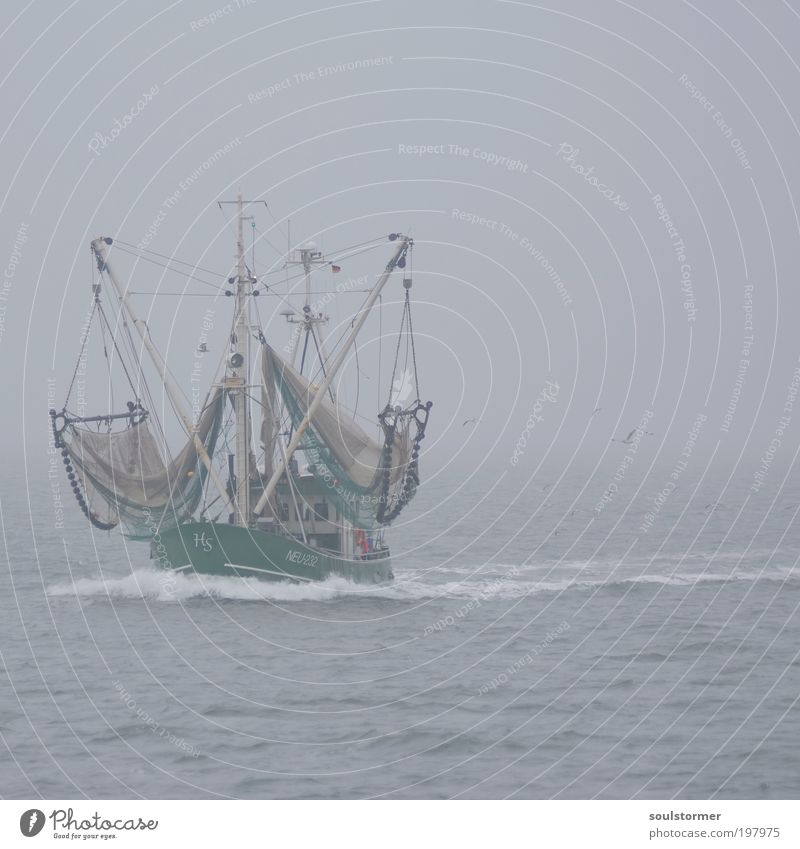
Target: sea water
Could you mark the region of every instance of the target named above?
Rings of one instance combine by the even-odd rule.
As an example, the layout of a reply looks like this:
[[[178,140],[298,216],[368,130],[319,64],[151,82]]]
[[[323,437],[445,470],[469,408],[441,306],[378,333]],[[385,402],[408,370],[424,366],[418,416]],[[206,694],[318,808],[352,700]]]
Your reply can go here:
[[[206,798],[514,797],[519,798],[782,798],[800,796],[798,692],[800,679],[800,544],[796,532],[800,488],[776,487],[753,504],[742,485],[682,482],[647,526],[645,503],[622,492],[598,509],[607,475],[594,481],[518,474],[480,483],[437,480],[423,489],[391,534],[396,580],[388,586],[356,586],[339,579],[304,585],[168,574],[150,566],[144,545],[90,530],[75,506],[65,502],[63,527],[56,527],[46,492],[20,481],[18,498],[4,497],[0,637],[0,795],[5,797]]]

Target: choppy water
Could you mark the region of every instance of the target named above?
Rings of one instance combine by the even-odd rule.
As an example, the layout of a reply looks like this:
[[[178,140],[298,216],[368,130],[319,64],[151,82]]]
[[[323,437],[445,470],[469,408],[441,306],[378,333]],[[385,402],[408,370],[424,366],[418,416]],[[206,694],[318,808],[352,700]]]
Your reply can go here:
[[[338,580],[307,587],[165,575],[148,566],[142,547],[89,531],[68,504],[66,531],[54,530],[49,504],[31,520],[26,499],[3,499],[5,549],[0,588],[2,655],[0,793],[6,797],[536,797],[795,797],[800,796],[798,690],[800,679],[800,545],[795,531],[800,491],[774,491],[747,503],[745,489],[688,486],[670,499],[647,534],[639,532],[642,508],[612,501],[598,517],[592,509],[607,477],[600,476],[584,491],[564,480],[546,490],[509,476],[497,486],[471,484],[468,493],[438,482],[421,491],[412,521],[394,532],[396,583],[363,589]]]

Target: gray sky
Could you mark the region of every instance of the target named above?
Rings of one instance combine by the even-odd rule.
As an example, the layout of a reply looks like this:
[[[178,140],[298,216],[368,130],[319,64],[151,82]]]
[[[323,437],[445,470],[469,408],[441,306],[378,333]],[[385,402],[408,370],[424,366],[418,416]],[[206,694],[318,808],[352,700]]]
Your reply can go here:
[[[712,454],[723,471],[743,458],[738,474],[748,482],[776,437],[769,475],[792,465],[800,440],[800,409],[785,409],[800,351],[796,273],[798,246],[798,51],[800,20],[796,4],[560,2],[549,8],[523,3],[341,3],[194,2],[99,2],[7,4],[0,64],[3,104],[2,243],[3,452],[8,460],[44,468],[49,377],[60,408],[75,364],[92,281],[89,240],[104,234],[226,274],[234,237],[216,200],[234,198],[237,188],[270,204],[254,211],[261,239],[256,246],[256,272],[279,266],[289,217],[294,241],[313,236],[326,251],[403,229],[416,237],[413,295],[423,396],[436,402],[427,446],[429,471],[485,465],[490,473],[528,474],[541,459],[558,467],[617,466],[625,448],[609,441],[648,421],[637,457],[673,466],[699,416],[689,464],[699,472]],[[187,392],[205,310],[215,310],[211,352],[221,352],[231,301],[137,295],[137,304]],[[363,337],[361,415],[377,413],[377,337],[382,328],[385,371],[400,311],[389,303],[381,323],[371,320]],[[116,251],[116,267],[134,290],[209,294],[212,290]],[[320,289],[381,270],[390,252],[387,247],[344,261],[341,275],[319,274]],[[280,298],[259,301],[270,339],[279,347],[287,342]],[[108,407],[103,362],[93,357],[86,403],[97,413]],[[331,334],[358,303],[358,295],[340,295],[330,304]],[[403,297],[399,275],[387,292],[387,302]],[[536,404],[549,379],[559,390]]]

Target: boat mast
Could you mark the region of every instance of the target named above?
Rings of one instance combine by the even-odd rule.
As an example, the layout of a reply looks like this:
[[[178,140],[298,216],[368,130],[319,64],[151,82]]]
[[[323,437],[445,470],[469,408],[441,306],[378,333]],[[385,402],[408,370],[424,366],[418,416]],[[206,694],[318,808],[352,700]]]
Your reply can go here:
[[[233,507],[227,494],[225,485],[217,473],[202,441],[198,435],[190,414],[185,405],[183,399],[158,350],[153,343],[146,323],[138,317],[134,310],[128,293],[121,285],[108,259],[107,246],[113,244],[113,240],[109,237],[92,240],[91,247],[97,259],[100,270],[105,272],[112,283],[124,312],[138,333],[162,381],[165,391],[187,434],[191,436],[201,461],[206,468],[220,495],[232,511]]]
[[[339,352],[319,385],[304,417],[286,448],[283,457],[283,464],[288,464],[316,412],[339,370],[345,361],[359,332],[393,270],[411,246],[412,242],[411,238],[401,234],[391,237],[399,239],[399,245],[365,302],[346,341]],[[255,507],[254,512],[258,516],[264,508],[275,489],[284,471],[284,465],[278,462],[274,471]]]
[[[304,244],[296,251],[288,250],[286,266],[302,265],[304,274],[305,290],[305,299],[301,317],[297,317],[291,312],[285,313],[288,323],[297,326],[292,334],[291,357],[291,365],[295,367],[297,356],[301,341],[303,349],[299,370],[303,374],[309,349],[309,341],[313,342],[314,348],[324,372],[327,362],[323,327],[328,321],[328,317],[321,312],[312,312],[311,301],[312,274],[315,269],[329,264],[312,240]],[[335,396],[331,386],[330,392],[331,398],[335,401]]]
[[[251,429],[248,388],[250,372],[251,323],[250,308],[253,280],[247,270],[245,260],[243,199],[240,191],[237,197],[237,277],[235,297],[235,320],[232,338],[232,354],[230,361],[234,374],[226,381],[233,398],[236,424],[235,441],[235,459],[234,463],[236,483],[234,524],[243,527],[249,526],[250,508],[250,475]]]

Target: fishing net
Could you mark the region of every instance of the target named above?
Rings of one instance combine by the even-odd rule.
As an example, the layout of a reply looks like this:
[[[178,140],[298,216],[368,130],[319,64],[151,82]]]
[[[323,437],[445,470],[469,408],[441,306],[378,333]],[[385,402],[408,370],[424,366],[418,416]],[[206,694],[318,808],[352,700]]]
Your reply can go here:
[[[70,422],[63,435],[63,443],[76,470],[84,491],[90,518],[99,526],[115,526],[121,523],[127,537],[135,539],[145,539],[190,519],[199,504],[208,471],[200,458],[196,442],[192,438],[170,463],[164,460],[156,440],[144,420],[121,431],[98,431]],[[203,444],[208,455],[212,456],[221,425],[224,409],[224,396],[221,390],[215,390],[197,425],[197,435]]]
[[[410,430],[407,426],[397,428],[389,445],[381,445],[361,428],[344,408],[325,398],[317,409],[298,447],[304,452],[315,477],[323,486],[326,497],[335,504],[343,515],[356,526],[371,529],[377,525],[381,505],[386,499],[386,477],[392,485],[404,479],[412,455]],[[298,428],[317,392],[317,388],[275,353],[266,344],[263,362],[265,386],[272,380],[277,386],[293,427]]]

